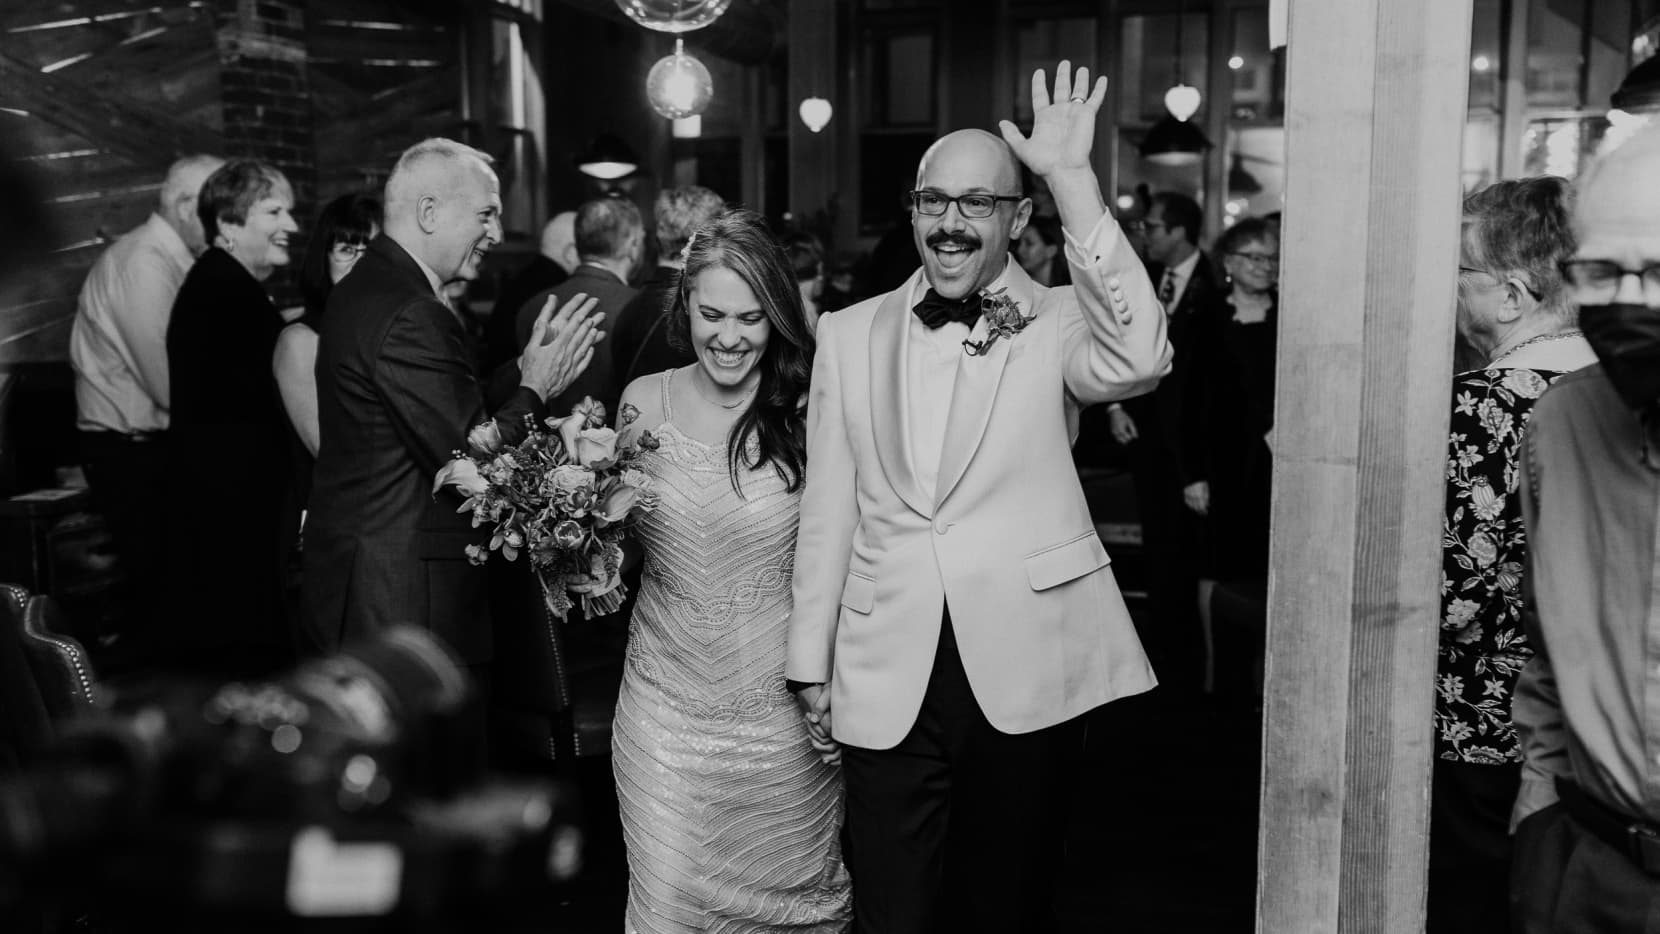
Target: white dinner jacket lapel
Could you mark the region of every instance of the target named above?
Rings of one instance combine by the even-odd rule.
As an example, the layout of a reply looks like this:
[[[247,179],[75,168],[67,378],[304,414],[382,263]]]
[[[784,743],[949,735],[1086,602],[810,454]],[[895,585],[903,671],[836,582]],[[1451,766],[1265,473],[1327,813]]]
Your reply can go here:
[[[877,310],[870,329],[870,406],[877,455],[890,484],[902,501],[924,517],[932,519],[932,505],[922,493],[911,462],[910,442],[905,429],[906,380],[905,333],[912,314],[906,303],[921,275],[920,270],[898,288],[888,294]]]
[[[1014,341],[1020,338],[1016,336],[1000,338],[982,356],[971,356],[965,351],[959,362],[946,425],[934,505],[936,509],[945,501],[962,477],[977,451],[986,429]],[[1028,275],[1015,263],[1010,261],[1003,280],[1007,296],[1015,302],[1024,316],[1034,315],[1034,285]]]

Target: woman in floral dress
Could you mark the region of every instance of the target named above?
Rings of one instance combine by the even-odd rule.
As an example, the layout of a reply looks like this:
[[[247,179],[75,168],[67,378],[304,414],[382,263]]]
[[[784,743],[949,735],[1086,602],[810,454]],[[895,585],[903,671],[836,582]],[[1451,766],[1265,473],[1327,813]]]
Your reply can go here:
[[[1552,175],[1497,183],[1465,200],[1457,310],[1458,333],[1484,366],[1458,374],[1454,380],[1447,467],[1446,509],[1442,543],[1441,623],[1435,693],[1435,749],[1427,932],[1507,932],[1508,818],[1519,784],[1521,755],[1510,714],[1515,683],[1530,653],[1521,622],[1526,545],[1518,486],[1518,464],[1525,425],[1533,405],[1554,379],[1596,360],[1578,329],[1557,266],[1574,251],[1566,210],[1567,182]]]

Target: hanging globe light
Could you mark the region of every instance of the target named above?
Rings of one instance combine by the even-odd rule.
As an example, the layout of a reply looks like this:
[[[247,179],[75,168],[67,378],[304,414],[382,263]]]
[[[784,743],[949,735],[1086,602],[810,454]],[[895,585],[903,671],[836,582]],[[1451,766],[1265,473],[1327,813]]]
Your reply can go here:
[[[699,60],[685,52],[682,39],[677,38],[674,52],[658,61],[647,75],[646,88],[648,99],[653,109],[664,118],[680,119],[700,114],[707,108],[713,93],[711,74]]]
[[[732,0],[615,0],[618,7],[631,19],[641,26],[658,31],[677,33],[698,29],[708,25],[724,13]]]

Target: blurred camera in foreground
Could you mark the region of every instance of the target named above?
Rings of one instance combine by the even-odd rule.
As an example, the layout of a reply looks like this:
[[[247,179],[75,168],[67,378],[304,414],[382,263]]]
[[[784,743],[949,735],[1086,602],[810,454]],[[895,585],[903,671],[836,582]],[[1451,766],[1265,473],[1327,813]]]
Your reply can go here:
[[[461,736],[454,722],[470,690],[465,675],[444,647],[425,631],[403,626],[266,682],[213,685],[167,684],[126,691],[106,700],[99,712],[71,725],[49,763],[0,785],[0,907],[57,899],[108,917],[211,916],[381,919],[407,931],[444,919],[508,918],[537,903],[580,869],[581,840],[571,795],[552,782],[492,782],[457,750],[477,738]]]

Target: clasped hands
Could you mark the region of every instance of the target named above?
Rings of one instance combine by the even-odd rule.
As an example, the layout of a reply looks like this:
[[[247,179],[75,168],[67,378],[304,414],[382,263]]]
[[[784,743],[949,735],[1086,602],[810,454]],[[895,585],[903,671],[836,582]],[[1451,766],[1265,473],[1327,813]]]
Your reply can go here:
[[[535,392],[545,401],[563,392],[591,364],[595,345],[607,335],[597,328],[604,319],[603,313],[593,313],[598,299],[577,292],[561,308],[554,297],[549,297],[537,317],[530,338],[519,359],[521,376],[520,385]]]
[[[842,761],[841,746],[831,736],[830,690],[827,684],[809,684],[796,693],[795,698],[802,711],[812,745],[826,764],[837,765]]]

